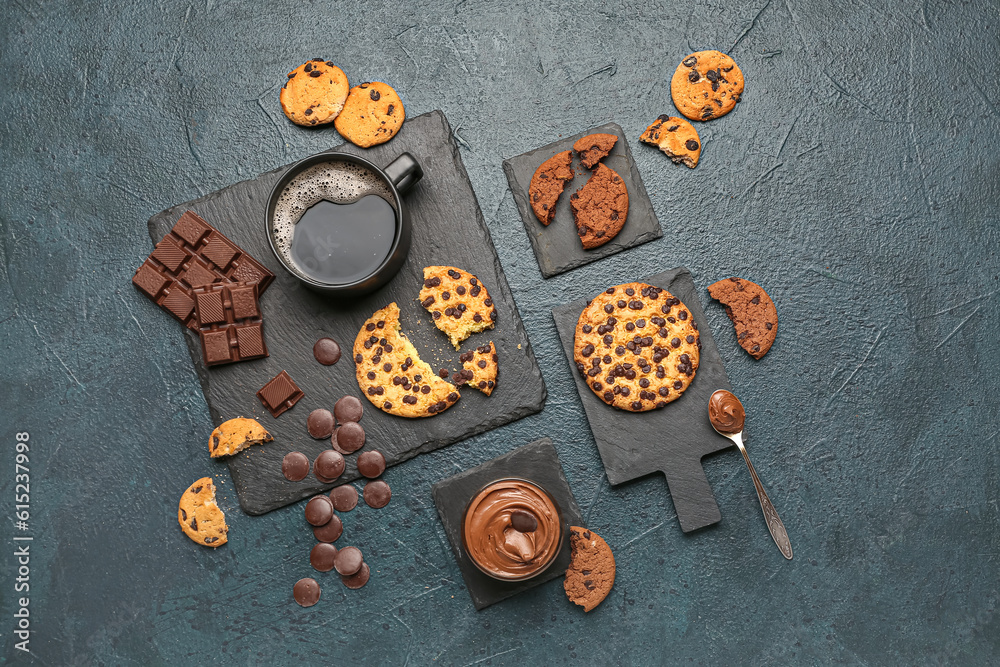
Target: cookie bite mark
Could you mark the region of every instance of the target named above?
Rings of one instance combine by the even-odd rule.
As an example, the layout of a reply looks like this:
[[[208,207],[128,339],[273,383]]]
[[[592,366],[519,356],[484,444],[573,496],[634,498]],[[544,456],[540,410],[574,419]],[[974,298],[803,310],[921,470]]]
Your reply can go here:
[[[216,503],[216,489],[211,477],[204,477],[192,484],[181,496],[178,511],[178,521],[183,532],[193,541],[201,545],[216,548],[226,543],[228,529],[223,512]]]
[[[466,384],[475,388],[489,396],[496,387],[498,368],[498,359],[493,341],[487,344],[460,354],[460,360],[463,364],[463,370],[454,374],[452,378],[455,383],[460,386]]]
[[[742,72],[730,56],[717,51],[710,50],[692,53],[681,61],[671,79],[671,94],[675,105],[682,115],[691,120],[704,121],[723,116],[731,111],[740,99],[744,89],[744,80]]]
[[[614,584],[616,572],[615,560],[611,549],[603,539],[591,530],[573,525],[570,529],[571,560],[565,576],[564,589],[568,599],[583,608],[585,612],[589,612],[601,603],[610,592]]]
[[[680,163],[692,169],[696,167],[700,158],[701,144],[699,136],[693,125],[683,118],[660,115],[644,132],[640,137],[640,142],[659,147],[675,164]]]
[[[760,286],[750,281],[736,277],[731,277],[718,281],[708,287],[709,294],[725,306],[726,313],[734,325],[738,342],[743,349],[756,359],[762,358],[770,349],[775,339],[778,327],[778,322],[776,308],[772,300]]]
[[[356,338],[353,349],[357,381],[360,389],[372,404],[384,412],[407,418],[428,417],[438,414],[455,404],[461,398],[455,386],[436,375],[427,363],[421,360],[415,348],[400,328],[398,305],[394,302],[373,314],[362,326]]]
[[[382,82],[365,82],[350,89],[343,110],[334,122],[337,131],[346,139],[357,146],[366,148],[387,142],[399,131],[405,119],[405,111],[401,99],[393,88]]]
[[[568,150],[556,154],[541,164],[532,177],[529,187],[529,199],[533,212],[541,223],[546,226],[550,224],[554,218],[557,202],[566,185],[574,176],[572,168],[572,154]]]
[[[586,184],[570,197],[570,201],[579,237],[585,249],[596,248],[612,240],[621,230],[626,220],[629,206],[628,193],[623,179],[614,171],[603,164],[599,164]]]
[[[273,438],[256,420],[240,417],[228,420],[212,431],[209,440],[209,450],[211,458],[216,458],[233,455],[253,445],[258,445],[273,441]]]
[[[472,274],[452,266],[430,266],[423,269],[424,281],[418,297],[421,304],[431,315],[432,320],[436,327],[447,335],[457,351],[461,343],[471,335],[494,327],[498,317],[496,308],[484,285]]]
[[[306,63],[288,73],[288,77],[279,94],[282,109],[288,119],[297,124],[305,126],[312,126],[330,123],[341,113],[347,99],[349,88],[347,78],[343,71],[331,62],[314,60]]]
[[[610,153],[618,139],[616,135],[610,134],[598,133],[585,136],[576,141],[573,146],[573,150],[577,152],[583,165],[589,169],[593,167]]]

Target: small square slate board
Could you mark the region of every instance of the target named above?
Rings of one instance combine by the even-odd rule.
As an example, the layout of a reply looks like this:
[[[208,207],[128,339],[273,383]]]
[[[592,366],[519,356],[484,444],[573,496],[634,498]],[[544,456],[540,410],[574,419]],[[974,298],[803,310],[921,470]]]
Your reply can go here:
[[[564,575],[570,561],[569,526],[583,526],[581,512],[564,475],[555,448],[550,438],[542,438],[485,463],[436,483],[432,488],[433,497],[456,559],[475,607],[479,610],[541,584]],[[559,507],[563,521],[563,533],[560,551],[555,560],[543,573],[532,579],[520,582],[505,582],[494,579],[481,572],[464,552],[461,535],[463,515],[467,505],[476,493],[491,482],[508,477],[518,477],[537,483],[549,493]]]
[[[608,123],[504,161],[503,167],[543,277],[548,278],[641,244],[662,237],[662,231],[631,153],[629,145],[622,128],[615,123]],[[612,151],[602,162],[621,176],[626,185],[629,197],[629,210],[625,225],[617,236],[606,244],[591,250],[584,249],[577,233],[569,200],[571,194],[582,187],[590,177],[591,171],[581,165],[575,153],[573,159],[574,179],[566,184],[566,188],[558,201],[553,222],[547,227],[540,223],[530,207],[528,189],[534,173],[543,162],[559,152],[570,150],[577,139],[595,133],[616,134],[619,138]]]
[[[641,281],[667,290],[682,301],[697,323],[702,345],[699,364],[694,380],[681,397],[661,409],[640,413],[622,411],[607,405],[589,388],[577,370],[574,358],[575,327],[587,300],[579,300],[554,309],[553,316],[610,483],[615,485],[658,471],[665,475],[682,531],[689,532],[721,521],[721,514],[701,464],[702,456],[733,446],[731,442],[714,431],[708,419],[708,399],[718,389],[731,390],[731,385],[702,309],[698,294],[690,273],[686,268],[676,268]]]
[[[258,515],[330,489],[311,474],[301,482],[288,482],[280,472],[283,455],[298,449],[312,460],[331,443],[308,437],[305,419],[314,408],[331,408],[345,394],[360,396],[351,350],[360,326],[374,311],[395,300],[400,305],[402,326],[432,368],[461,369],[457,353],[417,301],[424,265],[453,265],[476,274],[487,288],[498,310],[497,328],[473,336],[464,343],[463,350],[494,340],[500,360],[497,388],[489,398],[472,388],[462,389],[459,403],[433,418],[407,419],[383,413],[363,397],[366,450],[376,449],[385,454],[387,467],[540,411],[546,399],[546,388],[446,117],[439,110],[407,120],[393,140],[366,150],[345,143],[334,150],[361,155],[383,167],[405,151],[411,153],[423,167],[424,177],[404,197],[412,218],[413,239],[406,263],[388,285],[369,295],[350,301],[335,301],[304,288],[273,256],[264,228],[265,211],[271,189],[288,167],[283,167],[164,211],[149,219],[149,233],[154,243],[161,239],[185,210],[194,210],[277,275],[260,301],[270,358],[205,368],[197,334],[187,331],[189,350],[215,425],[236,416],[255,417],[274,437],[274,443],[248,448],[228,461],[240,505],[247,514]],[[261,404],[254,393],[284,369],[306,394],[295,407],[275,419]],[[311,349],[317,339],[328,336],[340,342],[344,355],[335,366],[325,367],[316,362]],[[347,457],[347,469],[336,484],[359,480],[354,454]],[[150,316],[166,327],[178,326],[150,303]],[[206,424],[204,434],[205,452],[211,428]]]

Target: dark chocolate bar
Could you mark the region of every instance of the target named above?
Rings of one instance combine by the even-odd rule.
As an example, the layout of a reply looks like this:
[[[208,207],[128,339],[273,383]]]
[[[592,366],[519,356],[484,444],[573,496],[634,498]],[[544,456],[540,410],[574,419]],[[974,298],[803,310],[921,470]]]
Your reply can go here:
[[[275,418],[292,408],[304,395],[303,391],[299,388],[286,371],[283,370],[268,382],[258,391],[256,395]]]
[[[194,316],[194,289],[218,283],[240,282],[257,284],[257,295],[261,295],[274,278],[274,274],[195,213],[187,211],[180,218],[169,233],[157,244],[154,250],[136,272],[132,281],[143,293],[187,327],[197,330],[198,326]]]
[[[265,357],[269,355],[262,335],[262,320],[257,299],[257,285],[245,283],[216,283],[206,287],[196,288],[193,293],[195,301],[195,319],[202,346],[204,362],[210,366]]]

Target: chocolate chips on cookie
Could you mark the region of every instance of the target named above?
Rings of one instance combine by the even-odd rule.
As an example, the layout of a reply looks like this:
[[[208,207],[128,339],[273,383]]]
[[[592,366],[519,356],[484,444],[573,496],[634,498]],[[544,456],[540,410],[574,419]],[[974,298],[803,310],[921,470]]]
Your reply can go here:
[[[678,110],[687,118],[698,121],[705,121],[723,116],[731,111],[740,99],[744,89],[744,79],[741,71],[731,57],[718,51],[709,50],[692,53],[679,64],[671,80],[671,95]]]
[[[618,174],[603,164],[599,164],[586,184],[578,191],[571,196],[570,201],[578,233],[585,249],[596,248],[612,240],[621,230],[625,223],[628,213],[628,193],[624,182]]]
[[[681,163],[692,169],[696,167],[700,158],[701,142],[698,134],[693,125],[685,119],[664,115],[659,116],[645,131],[640,137],[641,142],[659,147],[674,163]]]
[[[535,215],[542,224],[547,226],[551,223],[555,215],[557,201],[562,193],[567,182],[573,179],[574,175],[572,167],[572,154],[568,150],[556,154],[541,164],[536,171],[531,180],[528,192],[530,204]]]
[[[718,281],[708,287],[709,294],[724,305],[726,313],[734,325],[740,346],[756,359],[760,359],[769,351],[776,337],[778,325],[776,307],[766,292],[756,283],[736,277],[732,277]]]

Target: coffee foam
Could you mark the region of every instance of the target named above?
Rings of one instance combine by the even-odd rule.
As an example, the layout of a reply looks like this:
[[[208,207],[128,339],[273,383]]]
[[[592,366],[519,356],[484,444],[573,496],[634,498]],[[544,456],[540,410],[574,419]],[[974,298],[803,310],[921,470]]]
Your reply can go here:
[[[284,188],[278,198],[273,215],[272,233],[276,248],[288,266],[295,270],[296,266],[290,255],[295,226],[306,210],[324,199],[339,204],[349,204],[371,194],[382,197],[396,210],[396,205],[391,190],[381,177],[363,166],[348,162],[332,161],[315,165],[304,170],[293,178]]]

